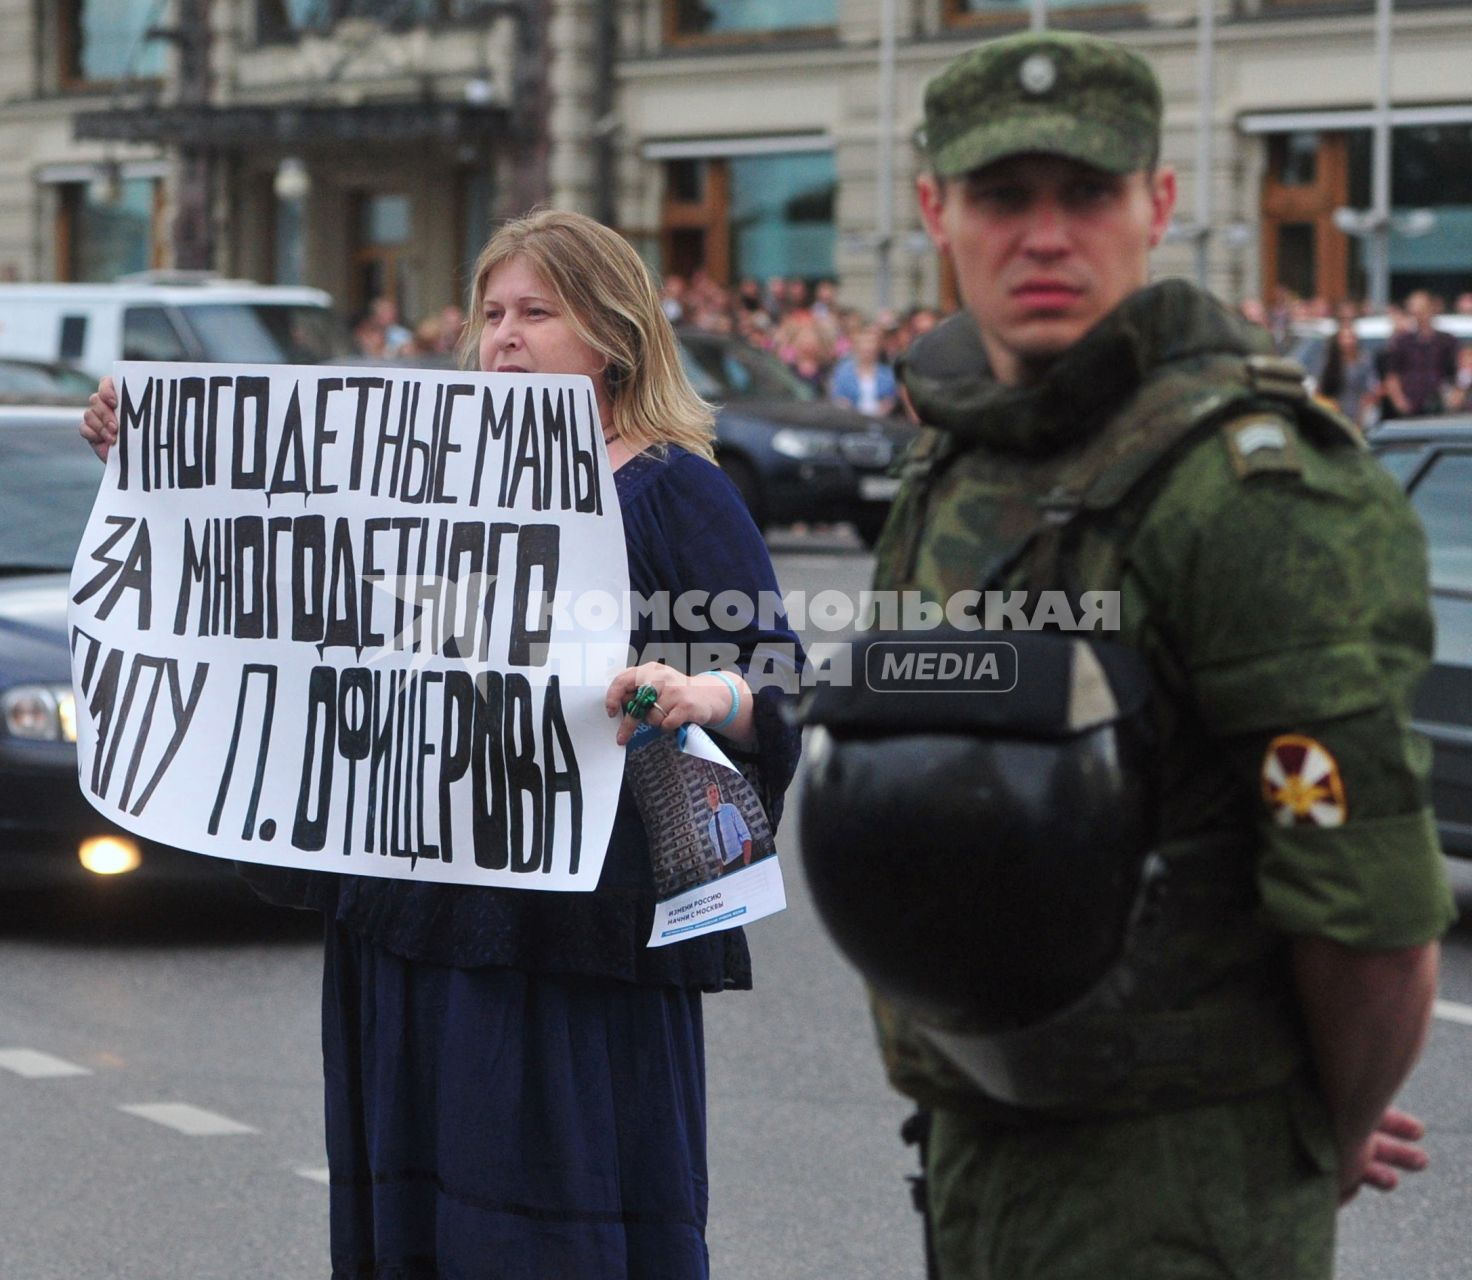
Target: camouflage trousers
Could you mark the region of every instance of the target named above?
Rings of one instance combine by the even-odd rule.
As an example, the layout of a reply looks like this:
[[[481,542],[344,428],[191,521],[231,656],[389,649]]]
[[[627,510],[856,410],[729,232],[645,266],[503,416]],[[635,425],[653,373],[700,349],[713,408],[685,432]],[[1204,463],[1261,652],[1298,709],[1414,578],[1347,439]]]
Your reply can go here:
[[[1332,1275],[1337,1191],[1336,1156],[1323,1104],[1306,1087],[1296,1084],[1250,1098],[1166,1113],[1017,1128],[941,1111],[932,1117],[928,1174],[931,1224],[942,1280],[1328,1280]]]

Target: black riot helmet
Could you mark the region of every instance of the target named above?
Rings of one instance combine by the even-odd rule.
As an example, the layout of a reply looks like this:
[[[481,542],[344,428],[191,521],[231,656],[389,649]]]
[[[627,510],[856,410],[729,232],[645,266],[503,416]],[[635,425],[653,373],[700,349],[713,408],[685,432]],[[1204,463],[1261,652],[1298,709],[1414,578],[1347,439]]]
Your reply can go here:
[[[1029,1026],[1078,1001],[1104,976],[1121,952],[1153,839],[1151,679],[1146,662],[1131,649],[1054,632],[966,632],[945,630],[868,638],[853,647],[851,682],[820,685],[802,713],[810,732],[802,797],[801,835],[805,868],[817,908],[840,948],[878,991],[924,1018],[989,1033]]]

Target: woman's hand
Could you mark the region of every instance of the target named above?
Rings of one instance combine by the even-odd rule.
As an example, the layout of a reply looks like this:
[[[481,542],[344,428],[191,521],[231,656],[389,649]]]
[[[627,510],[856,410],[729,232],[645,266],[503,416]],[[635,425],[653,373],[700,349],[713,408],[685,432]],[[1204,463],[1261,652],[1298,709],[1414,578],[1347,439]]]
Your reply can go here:
[[[106,461],[110,447],[117,437],[117,428],[116,412],[118,400],[113,378],[104,375],[99,384],[98,390],[91,395],[80,426],[80,433],[101,460]]]
[[[621,671],[610,684],[605,696],[605,708],[610,718],[620,716],[616,742],[622,747],[632,738],[640,723],[623,710],[643,684],[653,687],[658,697],[643,719],[663,732],[674,732],[686,723],[706,726],[723,725],[717,732],[740,747],[754,744],[753,695],[739,672],[690,676],[662,663],[648,663]],[[737,715],[728,725],[723,723],[733,710],[733,697],[729,679],[736,687]]]

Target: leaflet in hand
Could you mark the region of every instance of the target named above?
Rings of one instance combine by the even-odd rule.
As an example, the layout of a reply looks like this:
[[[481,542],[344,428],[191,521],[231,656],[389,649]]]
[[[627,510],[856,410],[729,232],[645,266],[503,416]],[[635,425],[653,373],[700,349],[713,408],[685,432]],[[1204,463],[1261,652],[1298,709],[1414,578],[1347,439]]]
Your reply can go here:
[[[672,735],[643,724],[629,743],[626,773],[648,833],[657,897],[653,928],[648,945],[654,947],[749,923],[786,908],[785,892],[771,825],[753,786],[702,728],[691,725]]]

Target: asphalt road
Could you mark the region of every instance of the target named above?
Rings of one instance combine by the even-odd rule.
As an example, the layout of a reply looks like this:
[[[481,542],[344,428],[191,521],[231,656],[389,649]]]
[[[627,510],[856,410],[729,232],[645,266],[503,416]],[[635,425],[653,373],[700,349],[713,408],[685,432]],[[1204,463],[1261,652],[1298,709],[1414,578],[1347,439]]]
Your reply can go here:
[[[313,919],[174,899],[96,907],[0,900],[0,1280],[319,1280],[328,1273],[317,1025],[318,947]],[[904,1180],[912,1159],[896,1136],[907,1107],[886,1089],[871,1044],[861,987],[829,947],[804,892],[791,813],[783,845],[790,909],[751,928],[758,990],[709,999],[706,1006],[710,1098],[713,1274],[720,1280],[920,1280],[919,1222],[909,1208]],[[1402,1100],[1429,1123],[1433,1169],[1391,1196],[1364,1195],[1342,1215],[1340,1280],[1460,1280],[1467,1272],[1460,1229],[1472,1187],[1472,1100],[1464,1081],[1472,1039],[1472,868],[1454,869],[1465,916],[1446,944],[1440,1010],[1426,1055]],[[850,538],[820,535],[773,538],[779,573],[787,590],[859,589],[870,563]]]

